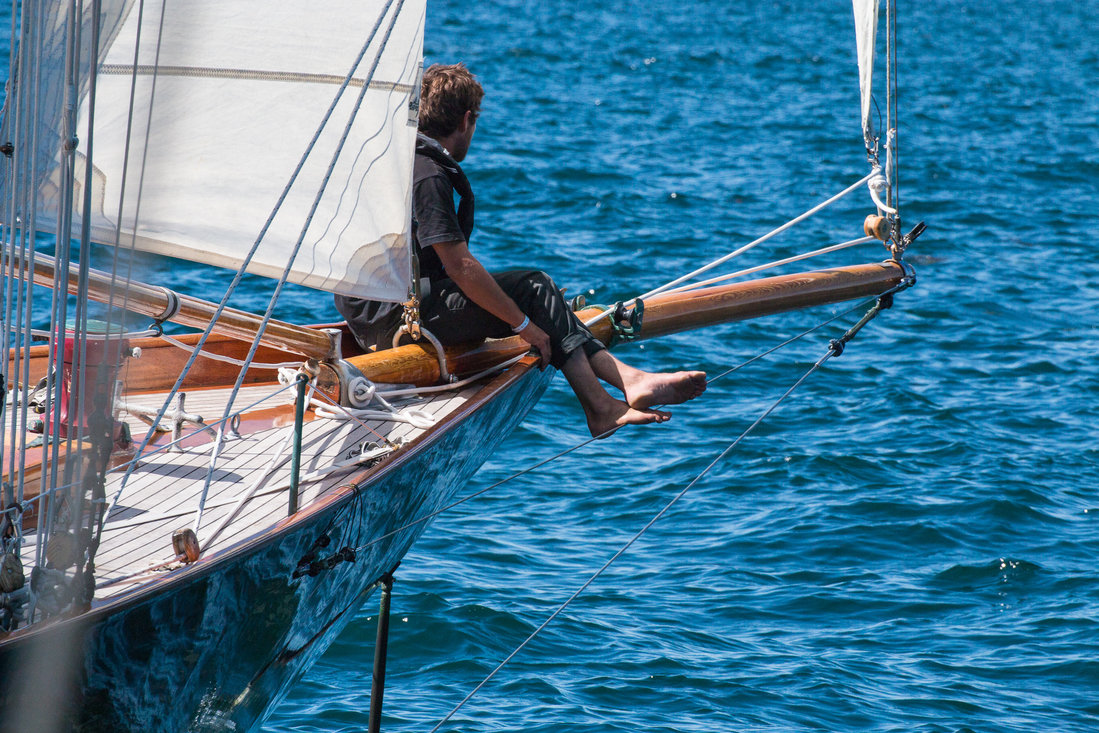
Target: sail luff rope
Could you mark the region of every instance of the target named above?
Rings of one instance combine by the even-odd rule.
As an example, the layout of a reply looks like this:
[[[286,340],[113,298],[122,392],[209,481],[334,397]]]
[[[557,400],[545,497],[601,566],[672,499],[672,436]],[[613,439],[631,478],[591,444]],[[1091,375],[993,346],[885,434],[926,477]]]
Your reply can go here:
[[[890,43],[889,56],[890,69],[887,73],[887,78],[889,82],[887,86],[887,106],[891,102],[893,109],[893,127],[894,135],[890,175],[891,187],[891,199],[895,208],[899,211],[900,207],[899,172],[898,133],[896,129],[899,125],[898,84],[896,9],[896,0],[890,0],[887,4],[887,37]]]
[[[874,236],[863,237],[787,258],[760,265],[695,283],[678,287],[664,293],[668,294],[691,291],[717,283],[756,273],[795,262],[804,260],[867,243],[879,241]]]
[[[370,85],[364,83],[349,114],[340,139],[330,158],[326,171],[293,249],[288,258],[286,266],[275,288],[246,358],[246,362],[250,363],[259,347],[264,333],[272,317],[274,308],[291,271],[293,263],[303,243],[343,149]],[[200,528],[205,504],[224,433],[220,431],[212,454],[208,471],[200,497],[199,507],[193,528],[196,534]],[[366,77],[367,82],[374,77],[403,6],[405,0],[397,0],[397,4]],[[240,371],[226,405],[226,415],[230,410],[246,374],[246,368]]]
[[[387,0],[386,5],[350,67],[344,82],[336,92],[330,106],[319,122],[312,138],[306,147],[267,219],[225,293],[219,305],[195,347],[195,351],[188,360],[164,402],[157,420],[165,413],[207,340],[235,290],[243,278],[245,269],[255,254],[290,192],[292,187],[324,130],[344,92],[374,39],[384,16],[395,0]],[[150,429],[137,450],[139,456],[147,447],[155,433]],[[121,496],[129,476],[128,472],[120,484],[111,505],[113,507]]]
[[[764,235],[735,250],[724,255],[697,269],[635,298],[641,301],[666,291],[714,268],[767,241],[782,232],[803,221],[855,191],[870,180],[875,175],[871,172],[842,191]],[[611,307],[584,322],[587,327],[593,325],[614,312],[615,308]]]
[[[435,733],[447,722],[507,664],[558,616],[679,501],[693,487],[740,444],[747,436],[785,401],[788,397],[829,359],[842,352],[843,348],[836,343],[844,342],[866,323],[868,319],[866,316],[839,340],[833,340],[826,352],[773,403],[749,426],[663,507],[650,521],[639,530],[608,560],[594,573],[514,650],[502,661],[435,726],[430,733]],[[880,309],[880,300],[874,309]]]
[[[886,174],[887,186],[886,193],[887,203],[892,205],[892,167],[890,163],[892,155],[891,149],[893,125],[893,111],[891,103],[891,97],[889,93],[890,79],[892,71],[892,39],[888,31],[890,11],[892,1],[886,1],[886,22],[887,26],[886,41],[886,120],[887,139],[891,143],[887,151]]]

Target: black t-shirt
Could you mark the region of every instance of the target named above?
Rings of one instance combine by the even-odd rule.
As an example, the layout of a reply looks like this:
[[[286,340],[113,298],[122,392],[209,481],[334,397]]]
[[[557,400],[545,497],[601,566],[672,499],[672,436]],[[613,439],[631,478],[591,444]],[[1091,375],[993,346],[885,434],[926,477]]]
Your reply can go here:
[[[419,261],[422,296],[426,302],[430,297],[431,284],[448,277],[433,246],[442,242],[469,241],[473,230],[474,197],[467,179],[459,166],[435,140],[420,134],[417,141],[413,178],[412,206],[413,214],[412,235]],[[337,309],[346,320],[362,348],[386,348],[400,321],[403,310],[400,304],[337,296],[335,302]]]
[[[432,245],[444,242],[462,241],[469,242],[473,229],[473,194],[467,178],[456,161],[434,140],[421,134],[418,138],[414,168],[412,206],[414,220],[413,235],[420,263],[421,277],[433,282],[448,277]]]

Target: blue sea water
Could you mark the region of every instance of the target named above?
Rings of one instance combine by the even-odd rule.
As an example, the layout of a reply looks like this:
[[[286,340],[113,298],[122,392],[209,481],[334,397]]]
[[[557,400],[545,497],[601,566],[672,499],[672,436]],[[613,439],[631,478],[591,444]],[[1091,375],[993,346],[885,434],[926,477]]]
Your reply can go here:
[[[907,226],[925,219],[929,228],[909,253],[920,279],[699,484],[443,727],[454,731],[1093,731],[1099,728],[1099,357],[1099,265],[1094,238],[1099,204],[1099,2],[953,3],[902,3],[898,35],[900,197]],[[488,90],[467,168],[479,198],[474,250],[495,268],[538,263],[573,293],[594,290],[597,302],[629,297],[741,245],[842,189],[867,171],[860,137],[851,11],[846,3],[620,0],[589,3],[490,1],[429,4],[427,62],[465,61]],[[383,731],[428,731],[813,363],[840,331],[833,328],[716,383],[701,400],[675,408],[669,425],[622,432],[515,480],[437,519],[397,572]],[[372,601],[265,724],[267,733],[365,730],[376,607]],[[842,310],[835,307],[716,328],[621,349],[623,358],[651,368],[721,371]],[[466,490],[472,492],[573,445],[585,437],[580,413],[561,378]],[[753,264],[854,237],[871,202],[860,193],[744,259]]]
[[[466,705],[444,731],[695,732],[722,731],[1091,731],[1099,729],[1099,357],[1099,263],[1093,238],[1099,212],[1099,2],[902,3],[898,40],[900,194],[905,224],[929,224],[909,254],[920,280],[764,422]],[[621,0],[591,2],[430,2],[425,53],[428,62],[466,61],[488,91],[467,169],[479,198],[474,250],[493,268],[540,265],[564,287],[602,303],[627,298],[756,238],[865,175],[851,12],[848,3]],[[714,383],[702,399],[674,408],[670,424],[619,433],[503,485],[437,519],[397,572],[383,731],[428,731],[823,354],[837,326]],[[265,733],[334,733],[366,730],[376,607],[372,601],[266,722]],[[621,348],[622,358],[652,369],[701,368],[714,375],[843,310],[844,305],[730,325]],[[470,494],[586,438],[580,410],[559,378],[527,420],[464,490]],[[857,236],[871,203],[861,192],[742,259],[754,265]],[[336,318],[329,299],[297,290],[280,316],[301,322]],[[172,278],[179,290],[202,293],[203,277],[173,264]],[[869,247],[813,266],[882,259],[885,251]]]

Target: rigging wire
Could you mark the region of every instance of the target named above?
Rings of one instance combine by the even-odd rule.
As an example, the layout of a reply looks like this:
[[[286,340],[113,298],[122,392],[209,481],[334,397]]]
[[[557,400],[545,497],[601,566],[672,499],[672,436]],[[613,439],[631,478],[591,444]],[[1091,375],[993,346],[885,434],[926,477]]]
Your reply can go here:
[[[168,450],[182,443],[188,439],[203,432],[208,428],[220,428],[224,424],[229,423],[236,418],[281,394],[294,388],[294,383],[282,386],[277,390],[258,399],[249,405],[211,424],[207,424],[168,443],[158,444],[155,448],[135,453],[134,457],[125,463],[109,468],[106,473],[114,473],[124,470],[128,472],[139,465],[142,460]],[[121,497],[123,488],[121,485],[114,495],[105,516],[108,516]]]
[[[122,224],[124,217],[125,189],[129,174],[129,162],[133,129],[140,52],[144,26],[145,0],[139,0],[134,46],[134,69],[131,76],[130,95],[128,106],[122,173],[120,177],[121,190],[119,196],[115,247],[111,271],[111,293],[112,297],[118,268],[119,252],[121,248]],[[161,4],[157,31],[152,73],[149,92],[137,187],[137,192],[133,215],[132,235],[128,247],[129,253],[136,251],[136,236],[143,198],[145,178],[158,82],[167,3]],[[132,256],[127,258],[124,282],[130,283],[134,261]],[[130,287],[124,285],[121,309],[124,313],[129,303]]]
[[[50,318],[51,329],[56,335],[49,345],[45,414],[53,417],[52,425],[60,425],[64,384],[58,368],[64,359],[64,327],[67,322],[68,310],[67,282],[63,280],[63,273],[67,276],[71,259],[72,214],[75,191],[76,152],[73,143],[77,138],[77,97],[82,26],[78,19],[83,17],[84,5],[82,1],[66,5],[63,109],[59,182],[60,197],[58,223],[56,231],[57,267],[54,274]],[[62,440],[56,437],[52,440],[43,440],[43,466],[49,466],[48,479],[45,470],[40,480],[51,487],[73,484],[74,461],[65,461],[62,481],[57,480]],[[60,501],[52,501],[47,504],[45,521],[36,533],[35,566],[44,567],[46,546],[58,518]],[[33,622],[37,604],[37,594],[32,587],[28,618]],[[66,455],[72,448],[72,435],[67,435],[64,441]],[[72,411],[71,390],[69,404],[65,406]],[[28,191],[27,196],[34,198],[36,193]]]
[[[597,570],[517,647],[502,661],[441,720],[430,731],[435,733],[447,722],[506,665],[577,598],[658,521],[692,488],[739,445],[747,436],[771,414],[799,387],[831,358],[842,354],[845,344],[882,310],[891,306],[892,294],[901,286],[897,286],[878,297],[875,305],[839,339],[833,339],[824,354],[751,424],[680,491],[646,524],[631,537],[620,549]],[[906,281],[901,284],[906,288],[910,283]]]
[[[80,467],[86,485],[73,493],[73,513],[69,528],[80,536],[84,535],[85,507],[89,498],[100,499],[104,494],[104,475],[99,466],[106,466],[111,448],[110,416],[105,417],[86,409],[89,405],[88,386],[110,392],[112,388],[105,371],[98,369],[89,370],[88,330],[90,301],[88,295],[91,254],[91,215],[94,187],[86,184],[94,178],[94,133],[101,34],[101,0],[91,0],[92,13],[88,63],[89,75],[87,136],[83,188],[78,284],[76,296],[74,350],[72,365],[72,380],[77,384],[76,415],[80,416],[77,441],[91,445],[90,460]],[[91,600],[86,584],[82,582],[85,573],[94,569],[94,554],[98,541],[93,538],[88,546],[82,542],[80,557],[77,561],[72,586],[75,591],[74,603],[83,604]],[[107,317],[107,332],[112,330],[110,316]]]
[[[880,241],[872,236],[866,236],[822,248],[802,254],[774,261],[702,281],[681,286],[664,292],[669,294],[690,291],[720,282],[741,277],[795,262],[804,260],[867,243]]]
[[[805,220],[855,191],[874,177],[875,173],[871,172],[842,191],[749,243],[720,257],[697,269],[636,297],[635,300],[644,300],[664,292],[720,265],[767,241],[780,233]],[[614,306],[585,321],[584,325],[590,327],[616,311]]]
[[[0,237],[5,245],[0,255],[0,298],[3,302],[5,323],[13,323],[10,296],[11,288],[15,287],[15,280],[8,275],[9,268],[15,268],[13,259],[16,247],[16,232],[13,213],[16,208],[14,200],[18,187],[12,184],[9,196],[2,202],[5,214],[0,222]],[[14,399],[16,391],[11,379],[12,372],[17,374],[21,353],[17,348],[14,361],[5,359],[0,366],[0,425],[6,424],[6,417],[9,388]],[[1,130],[5,133],[17,123],[12,117],[11,109],[13,97],[17,111],[22,90],[13,84],[9,88],[9,95],[5,102]],[[13,183],[17,173],[15,166],[14,150],[3,162],[5,177]],[[13,435],[10,465],[13,477],[16,470],[22,478],[23,464],[17,461],[16,442]],[[19,495],[14,487],[2,486],[0,490],[0,498],[5,506]],[[10,38],[16,39],[16,22],[19,6],[13,1],[11,11]],[[10,347],[10,334],[6,328],[0,338],[0,347],[6,353],[12,353]],[[9,69],[17,69],[16,52],[20,45],[12,43],[9,50]],[[5,454],[7,430],[0,430],[0,461]]]

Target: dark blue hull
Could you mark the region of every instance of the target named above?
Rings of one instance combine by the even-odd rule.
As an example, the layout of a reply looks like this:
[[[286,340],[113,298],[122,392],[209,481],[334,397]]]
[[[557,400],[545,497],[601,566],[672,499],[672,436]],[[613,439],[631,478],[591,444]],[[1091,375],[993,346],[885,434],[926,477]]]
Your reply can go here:
[[[51,731],[147,731],[249,731],[317,659],[352,618],[380,577],[395,567],[424,529],[423,522],[372,545],[371,541],[445,505],[521,421],[546,388],[551,373],[520,369],[498,379],[493,393],[460,410],[425,435],[415,449],[396,455],[373,472],[350,481],[328,499],[306,508],[271,531],[170,575],[155,585],[70,620],[18,634],[0,643],[0,731]]]

